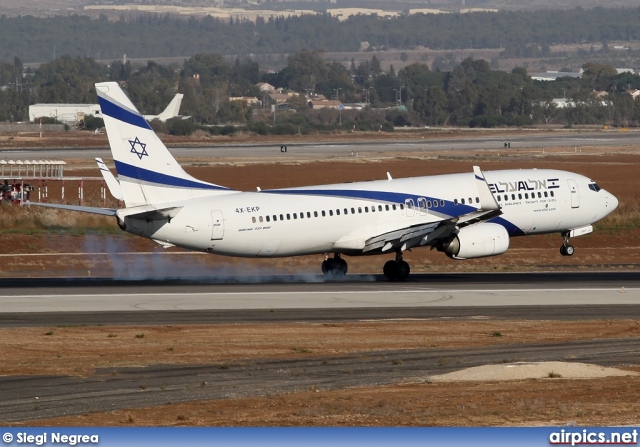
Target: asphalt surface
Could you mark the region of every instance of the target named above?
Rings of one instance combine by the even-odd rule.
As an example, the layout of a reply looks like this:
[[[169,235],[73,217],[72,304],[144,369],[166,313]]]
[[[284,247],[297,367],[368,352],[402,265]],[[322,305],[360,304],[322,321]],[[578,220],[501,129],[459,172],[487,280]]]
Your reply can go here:
[[[195,278],[131,281],[91,278],[62,279],[30,278],[0,280],[0,327],[49,326],[75,324],[143,325],[166,324],[216,324],[240,322],[269,323],[300,321],[346,321],[364,319],[416,318],[423,319],[485,317],[497,319],[599,319],[640,318],[640,274],[633,272],[559,273],[457,273],[413,275],[404,283],[391,283],[373,275],[353,275],[342,281],[324,282],[322,277],[317,277],[315,282],[309,282],[309,277],[288,276],[216,278]]]

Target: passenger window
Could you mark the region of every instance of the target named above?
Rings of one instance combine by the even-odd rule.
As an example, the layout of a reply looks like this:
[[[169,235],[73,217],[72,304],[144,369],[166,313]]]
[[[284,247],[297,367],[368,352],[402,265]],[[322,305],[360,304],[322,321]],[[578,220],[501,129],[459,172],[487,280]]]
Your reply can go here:
[[[286,215],[287,219],[288,220],[292,219],[291,218],[290,214],[288,214]]]
[[[259,218],[259,222],[262,223],[263,222],[263,218],[261,215]]]
[[[324,210],[320,213],[322,213],[322,217],[326,217],[326,212]]]
[[[454,205],[458,205],[458,200],[456,199],[454,199]]]
[[[361,214],[362,212],[362,208],[360,207],[358,207],[358,213]]]
[[[547,198],[548,196],[548,195],[547,191],[544,191],[544,197]]]
[[[528,193],[525,193],[525,199],[526,199],[530,198],[528,197]]]
[[[355,208],[351,208],[351,213],[354,214],[355,214]]]
[[[382,205],[379,205],[378,207],[378,211],[382,212],[383,210],[383,209]]]
[[[266,216],[266,222],[270,222],[270,217],[268,216]]]
[[[254,217],[252,217],[252,222],[255,223],[256,223],[256,218]]]
[[[273,215],[273,220],[274,222],[278,220],[276,215]]]
[[[369,211],[369,210],[368,206],[365,206],[364,210],[365,208],[365,213],[368,213]]]
[[[463,198],[462,197],[461,202],[464,206],[465,202],[465,199]]]
[[[304,219],[304,212],[301,212],[300,215],[300,219]]]
[[[333,216],[333,210],[329,210],[329,216]]]
[[[554,197],[554,191],[550,191],[551,198],[552,197]]]
[[[318,217],[318,212],[316,211],[314,211],[314,217]]]
[[[394,210],[396,210],[396,206],[394,203],[392,206],[392,210],[396,211]]]
[[[511,198],[513,199],[511,200],[515,200],[515,194],[512,194]]]
[[[307,218],[311,218],[311,213],[309,212],[307,212]]]
[[[297,213],[294,213],[293,216],[294,219],[297,219]]]
[[[518,195],[518,199],[521,200],[522,200],[522,195],[520,192]]]
[[[390,209],[389,205],[387,205],[389,204],[385,205],[386,211],[389,211]]]
[[[280,220],[283,221],[284,219],[284,218],[283,214],[280,214]]]
[[[376,210],[375,206],[372,206],[371,208],[371,212],[375,212]]]
[[[445,202],[444,200],[440,200],[440,206],[443,207],[445,206]]]
[[[400,210],[404,210],[404,204],[400,204],[400,206],[399,204]]]
[[[340,216],[338,215],[340,215],[340,210],[338,209],[336,209],[336,215]]]

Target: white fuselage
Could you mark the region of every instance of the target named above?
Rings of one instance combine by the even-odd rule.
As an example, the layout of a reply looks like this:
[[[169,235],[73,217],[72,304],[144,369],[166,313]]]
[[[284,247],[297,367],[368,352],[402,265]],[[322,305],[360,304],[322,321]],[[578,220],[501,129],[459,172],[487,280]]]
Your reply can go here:
[[[478,189],[473,173],[456,174],[315,186],[255,192],[230,191],[224,194],[162,205],[182,207],[171,219],[147,221],[125,218],[126,230],[150,238],[160,243],[225,255],[248,257],[273,257],[335,252],[352,255],[375,254],[381,251],[363,252],[367,240],[378,235],[409,226],[454,219],[479,209]],[[616,209],[617,199],[584,176],[566,171],[534,170],[485,171],[487,183],[503,214],[489,221],[504,226],[510,236],[568,231],[590,225]]]

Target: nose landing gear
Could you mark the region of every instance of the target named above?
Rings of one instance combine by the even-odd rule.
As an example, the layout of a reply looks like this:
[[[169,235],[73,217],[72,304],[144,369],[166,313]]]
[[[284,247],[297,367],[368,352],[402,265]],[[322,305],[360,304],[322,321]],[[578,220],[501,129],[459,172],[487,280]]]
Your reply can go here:
[[[563,245],[560,248],[560,254],[563,256],[572,256],[574,253],[574,247],[569,243],[569,239],[570,235],[569,232],[566,232],[562,234],[564,241]]]
[[[385,276],[388,280],[396,282],[406,280],[410,273],[410,267],[408,263],[403,260],[402,254],[401,250],[396,253],[396,260],[390,260],[386,262],[383,268],[383,272]]]

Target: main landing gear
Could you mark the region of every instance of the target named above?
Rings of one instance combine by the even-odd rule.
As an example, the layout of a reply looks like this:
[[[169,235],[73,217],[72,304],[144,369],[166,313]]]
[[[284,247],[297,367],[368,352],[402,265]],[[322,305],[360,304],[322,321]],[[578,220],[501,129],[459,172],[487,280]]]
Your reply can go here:
[[[387,261],[384,266],[383,271],[386,278],[390,281],[403,281],[407,279],[410,273],[410,265],[404,260],[400,251],[396,253],[396,259]],[[346,261],[342,259],[340,254],[336,253],[332,257],[326,256],[325,260],[322,263],[322,271],[326,278],[336,278],[343,277],[348,272],[348,266]]]
[[[569,234],[570,233],[566,232],[562,234],[564,241],[563,245],[560,248],[560,254],[563,256],[572,256],[574,253],[574,248],[569,242]]]
[[[346,261],[341,258],[340,254],[335,253],[333,258],[328,257],[323,261],[321,266],[323,274],[327,277],[340,277],[346,275],[348,269],[348,265]]]
[[[406,280],[410,273],[410,267],[408,263],[403,260],[401,250],[396,253],[396,259],[387,261],[384,266],[383,271],[386,278],[391,281],[402,281]]]

